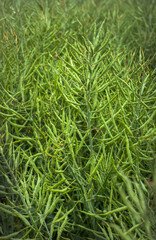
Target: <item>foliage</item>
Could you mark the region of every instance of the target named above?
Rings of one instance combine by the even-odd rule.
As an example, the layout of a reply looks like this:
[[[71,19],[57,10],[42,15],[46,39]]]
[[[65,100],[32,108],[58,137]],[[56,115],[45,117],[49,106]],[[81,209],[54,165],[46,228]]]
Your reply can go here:
[[[0,177],[1,183],[0,187],[1,235],[0,239],[95,239],[127,240],[132,239],[155,239],[155,178],[154,174],[155,156],[155,104],[156,96],[155,92],[154,43],[154,1],[149,1],[148,15],[146,12],[146,2],[142,1],[135,2],[131,0],[127,1],[57,1],[10,1],[1,1],[0,18],[1,22],[0,31],[1,40],[0,45],[0,148],[1,159],[0,168],[1,173]],[[136,19],[136,24],[131,20],[132,16]]]

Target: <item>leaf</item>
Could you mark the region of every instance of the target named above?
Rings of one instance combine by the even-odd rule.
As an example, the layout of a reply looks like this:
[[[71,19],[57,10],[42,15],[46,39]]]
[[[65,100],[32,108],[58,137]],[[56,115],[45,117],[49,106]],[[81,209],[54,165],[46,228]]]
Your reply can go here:
[[[1,240],[10,239],[13,237],[14,237],[20,233],[21,232],[13,232],[15,233],[9,234],[10,235],[0,237]]]

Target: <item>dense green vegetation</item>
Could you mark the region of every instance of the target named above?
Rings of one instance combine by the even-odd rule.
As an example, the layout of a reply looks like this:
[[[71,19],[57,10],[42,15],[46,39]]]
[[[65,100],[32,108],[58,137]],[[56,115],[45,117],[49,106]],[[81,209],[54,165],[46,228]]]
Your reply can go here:
[[[0,239],[19,239],[94,240],[104,239],[109,240],[130,240],[134,239],[147,240],[154,240],[156,236],[155,224],[156,210],[156,184],[155,167],[156,121],[155,108],[156,94],[155,41],[156,23],[154,17],[156,13],[155,1],[149,0],[147,9],[147,1],[143,0],[78,1],[62,0],[58,1],[30,0],[6,0],[0,2],[0,157]]]

